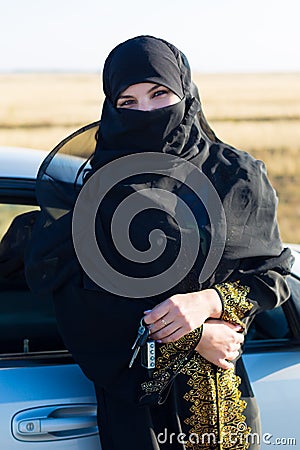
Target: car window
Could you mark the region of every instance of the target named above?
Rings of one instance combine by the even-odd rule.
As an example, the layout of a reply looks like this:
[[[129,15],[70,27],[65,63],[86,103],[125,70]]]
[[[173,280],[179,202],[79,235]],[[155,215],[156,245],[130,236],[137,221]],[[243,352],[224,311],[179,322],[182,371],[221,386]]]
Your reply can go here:
[[[287,281],[290,291],[290,298],[281,306],[272,310],[265,311],[257,315],[250,326],[247,337],[247,342],[252,344],[261,341],[267,342],[268,341],[274,345],[277,341],[278,345],[294,341],[294,342],[299,341],[299,318],[298,318],[300,303],[300,279],[294,275],[287,276]]]
[[[38,208],[36,206],[4,203],[0,203],[0,353],[26,353],[64,349],[57,327],[54,310],[50,296],[36,296],[28,288],[24,274],[23,257],[28,229]]]
[[[249,330],[247,340],[278,340],[287,339],[291,337],[291,333],[288,322],[286,316],[282,307],[277,308],[269,311],[265,311],[257,315],[251,325]]]
[[[39,208],[35,205],[36,206],[30,205],[25,205],[6,203],[0,203],[0,241],[1,241],[5,233],[6,233],[14,218],[20,214],[34,210],[36,210]]]

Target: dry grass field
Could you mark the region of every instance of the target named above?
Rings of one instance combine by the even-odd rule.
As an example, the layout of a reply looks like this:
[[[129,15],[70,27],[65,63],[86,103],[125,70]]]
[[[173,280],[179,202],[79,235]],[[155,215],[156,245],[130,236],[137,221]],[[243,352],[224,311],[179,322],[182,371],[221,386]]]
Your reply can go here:
[[[194,79],[199,88],[205,114],[219,138],[252,154],[266,163],[270,178],[279,195],[279,220],[282,238],[287,242],[300,242],[300,74],[228,74],[200,75],[194,74]],[[21,74],[5,75],[1,74],[0,79],[0,145],[32,147],[51,150],[60,140],[80,127],[99,118],[102,100],[100,75],[94,74]]]

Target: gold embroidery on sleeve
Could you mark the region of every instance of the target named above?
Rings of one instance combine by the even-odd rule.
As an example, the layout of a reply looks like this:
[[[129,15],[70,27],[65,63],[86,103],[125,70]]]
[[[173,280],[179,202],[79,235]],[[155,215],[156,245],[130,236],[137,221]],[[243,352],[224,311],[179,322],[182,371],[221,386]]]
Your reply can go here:
[[[156,367],[151,380],[142,383],[141,387],[146,394],[150,394],[154,392],[159,392],[171,378],[171,374],[176,372],[178,369],[186,364],[186,356],[188,352],[196,346],[200,339],[202,334],[202,327],[200,327],[187,334],[178,340],[177,341],[162,345],[159,348],[160,355],[156,361]]]
[[[240,325],[244,328],[245,326],[241,319],[243,319],[246,313],[251,310],[253,306],[247,299],[247,295],[250,290],[247,286],[240,285],[239,281],[231,283],[227,282],[219,284],[214,286],[220,295],[222,300],[223,306],[223,312],[221,318],[226,321]]]

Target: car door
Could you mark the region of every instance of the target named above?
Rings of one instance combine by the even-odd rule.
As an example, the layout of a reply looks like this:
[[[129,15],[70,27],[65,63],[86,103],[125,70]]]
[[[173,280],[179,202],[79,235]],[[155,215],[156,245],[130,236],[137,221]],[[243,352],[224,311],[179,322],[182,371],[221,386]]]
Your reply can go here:
[[[298,448],[300,443],[299,416],[300,391],[300,278],[296,274],[288,277],[288,281],[291,291],[291,297],[282,307],[259,314],[256,318],[249,332],[245,348],[244,360],[261,411],[262,427],[262,434],[261,450],[280,445],[286,448]],[[296,264],[300,261],[298,254]]]
[[[7,231],[16,216],[35,209],[34,180],[0,178],[0,241],[2,240],[0,247],[0,416],[0,438],[1,448],[7,450],[23,449],[100,450],[100,445],[96,421],[96,402],[92,383],[86,378],[65,349],[58,332],[50,296],[39,297],[32,294],[28,289],[17,255],[13,254],[11,259],[7,257],[5,246]]]

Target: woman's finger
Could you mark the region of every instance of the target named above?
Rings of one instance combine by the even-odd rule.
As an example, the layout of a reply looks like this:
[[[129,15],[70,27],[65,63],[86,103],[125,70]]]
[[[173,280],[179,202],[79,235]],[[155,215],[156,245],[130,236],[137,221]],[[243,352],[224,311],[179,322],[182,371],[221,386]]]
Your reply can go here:
[[[230,322],[222,321],[222,323],[230,328],[236,332],[240,332],[244,330],[243,329],[240,325],[231,323]]]
[[[161,343],[168,343],[177,341],[179,339],[185,335],[187,333],[182,329],[184,328],[180,328],[178,329],[168,336],[162,339],[157,340]]]
[[[243,329],[240,325],[236,324],[220,319],[207,319],[206,322],[212,324],[220,324],[224,325],[229,328],[237,332],[239,332],[243,331]]]
[[[151,334],[150,335],[151,339],[158,340],[162,340],[172,336],[179,328],[174,322],[173,322],[165,326],[164,326],[160,329],[158,331],[152,332],[152,330],[150,330]]]
[[[218,366],[221,367],[221,368],[226,370],[233,369],[234,367],[234,365],[225,359],[221,359],[216,362],[217,367]]]
[[[164,316],[155,322],[148,325],[148,327],[150,331],[151,334],[157,333],[158,331],[162,330],[167,327],[171,324],[174,323],[174,320],[169,317],[169,313],[168,315]],[[178,329],[178,326],[177,327]]]
[[[241,333],[236,333],[236,336],[235,336],[237,343],[241,345],[242,343],[243,345],[244,339],[244,335]]]
[[[231,352],[227,355],[226,359],[230,361],[232,361],[236,359],[236,357],[237,359],[239,355],[239,351],[233,351],[235,352]]]
[[[153,308],[150,312],[146,311],[143,313],[145,314],[144,318],[144,322],[148,325],[153,324],[161,319],[168,314],[169,310],[167,303],[164,301]]]

